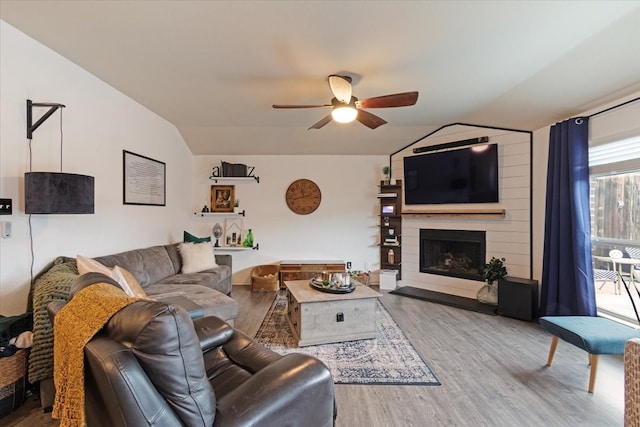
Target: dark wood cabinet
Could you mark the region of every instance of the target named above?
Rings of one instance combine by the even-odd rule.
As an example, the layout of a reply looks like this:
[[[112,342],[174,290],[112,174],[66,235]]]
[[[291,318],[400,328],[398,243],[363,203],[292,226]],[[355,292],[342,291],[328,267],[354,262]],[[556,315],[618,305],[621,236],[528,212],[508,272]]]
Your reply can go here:
[[[401,271],[402,253],[401,249],[402,233],[402,220],[401,216],[402,202],[402,184],[401,180],[397,180],[393,185],[381,181],[380,186],[380,191],[378,195],[379,201],[380,217],[379,236],[380,258],[380,270],[397,270],[397,280],[401,279]]]

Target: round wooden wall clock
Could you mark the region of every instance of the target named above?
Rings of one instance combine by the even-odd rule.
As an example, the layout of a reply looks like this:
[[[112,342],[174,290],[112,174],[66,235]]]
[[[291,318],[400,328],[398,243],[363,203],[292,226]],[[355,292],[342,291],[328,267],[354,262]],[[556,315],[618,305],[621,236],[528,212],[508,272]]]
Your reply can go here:
[[[285,199],[288,207],[296,214],[304,215],[312,213],[319,207],[321,200],[321,191],[317,184],[308,179],[298,179],[289,185],[286,191]]]

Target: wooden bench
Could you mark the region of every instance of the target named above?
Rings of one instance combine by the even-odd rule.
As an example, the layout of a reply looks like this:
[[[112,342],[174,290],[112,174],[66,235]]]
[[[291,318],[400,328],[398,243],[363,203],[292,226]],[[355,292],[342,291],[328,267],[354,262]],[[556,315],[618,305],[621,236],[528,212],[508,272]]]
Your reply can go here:
[[[633,328],[603,317],[579,316],[547,316],[539,318],[539,323],[542,328],[553,335],[547,361],[547,367],[551,365],[559,338],[588,352],[591,367],[590,374],[588,392],[592,394],[595,384],[599,354],[611,354],[620,355],[624,354],[625,344],[629,339],[640,338],[640,329]]]

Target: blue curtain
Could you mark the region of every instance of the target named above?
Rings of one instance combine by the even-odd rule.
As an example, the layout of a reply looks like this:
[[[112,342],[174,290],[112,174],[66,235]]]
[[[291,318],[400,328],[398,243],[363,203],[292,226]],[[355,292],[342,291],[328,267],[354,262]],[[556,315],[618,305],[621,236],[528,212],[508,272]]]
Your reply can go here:
[[[571,315],[596,316],[595,288],[593,278],[591,243],[589,199],[588,142],[588,118],[575,118],[553,125],[550,132],[545,221],[543,266],[540,315],[556,316]]]

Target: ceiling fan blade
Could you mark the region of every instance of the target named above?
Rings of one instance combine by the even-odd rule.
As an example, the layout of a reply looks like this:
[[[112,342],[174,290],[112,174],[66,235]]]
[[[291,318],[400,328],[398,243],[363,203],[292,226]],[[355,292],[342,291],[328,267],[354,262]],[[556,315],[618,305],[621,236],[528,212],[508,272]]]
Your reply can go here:
[[[418,91],[408,92],[363,99],[365,100],[356,101],[356,106],[359,108],[384,108],[408,106],[414,105],[417,101],[418,97]]]
[[[279,104],[273,104],[272,107],[276,109],[283,109],[304,108],[314,108],[325,107],[329,107],[333,106],[331,104],[311,105],[291,105],[283,104],[285,105]]]
[[[332,121],[332,117],[330,113],[329,115],[328,115],[319,121],[309,128],[308,129],[308,130],[315,129],[319,129],[326,125],[327,124]]]
[[[349,103],[352,95],[352,91],[351,78],[347,76],[331,75],[328,78],[328,79],[331,90],[337,100],[343,103]]]
[[[356,118],[359,122],[371,129],[375,129],[378,127],[387,123],[385,120],[373,114],[361,109],[358,109],[358,114]]]

